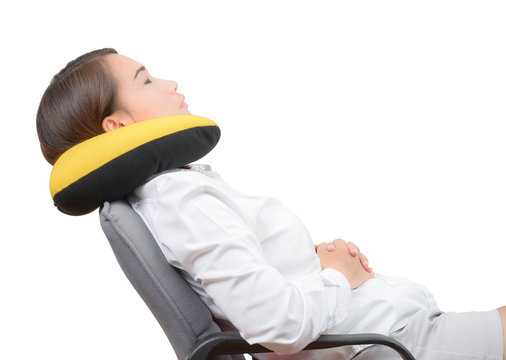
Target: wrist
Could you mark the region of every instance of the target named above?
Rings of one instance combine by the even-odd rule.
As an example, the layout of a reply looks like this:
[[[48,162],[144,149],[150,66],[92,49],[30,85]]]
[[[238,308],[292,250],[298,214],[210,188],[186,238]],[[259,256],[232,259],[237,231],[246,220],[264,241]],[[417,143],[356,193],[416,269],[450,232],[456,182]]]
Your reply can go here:
[[[351,292],[351,284],[349,280],[343,273],[336,269],[335,268],[327,267],[321,271],[321,276],[324,281],[324,285],[331,286],[342,286],[346,288],[347,287]]]

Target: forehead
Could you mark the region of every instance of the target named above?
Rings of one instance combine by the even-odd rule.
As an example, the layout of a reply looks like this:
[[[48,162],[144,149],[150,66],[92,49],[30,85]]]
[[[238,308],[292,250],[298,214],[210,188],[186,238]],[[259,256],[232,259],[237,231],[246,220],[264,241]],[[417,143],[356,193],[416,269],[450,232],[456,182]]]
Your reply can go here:
[[[136,71],[143,65],[123,55],[115,54],[106,55],[106,60],[110,67],[113,73],[120,81],[129,79],[132,80],[134,76]]]

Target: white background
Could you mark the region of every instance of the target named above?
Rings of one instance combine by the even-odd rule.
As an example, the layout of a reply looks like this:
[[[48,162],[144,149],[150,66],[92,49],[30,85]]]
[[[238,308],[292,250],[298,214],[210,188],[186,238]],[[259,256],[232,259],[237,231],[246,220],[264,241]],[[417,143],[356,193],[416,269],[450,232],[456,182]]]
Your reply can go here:
[[[209,117],[219,124],[223,134],[216,148],[199,162],[209,163],[231,185],[248,194],[276,196],[302,218],[317,243],[340,237],[358,244],[376,272],[412,279],[431,289],[443,311],[489,310],[506,304],[504,254],[506,235],[506,106],[506,4],[501,1],[205,1],[100,1],[61,2],[45,0],[2,5],[0,27],[2,39],[1,73],[2,131],[2,213],[0,265],[1,296],[0,319],[0,359],[167,359],[175,356],[159,325],[122,273],[101,230],[97,212],[76,218],[59,213],[52,205],[48,185],[51,168],[41,155],[35,128],[37,105],[52,76],[78,55],[107,46],[146,65],[153,76],[176,80],[192,114]]]

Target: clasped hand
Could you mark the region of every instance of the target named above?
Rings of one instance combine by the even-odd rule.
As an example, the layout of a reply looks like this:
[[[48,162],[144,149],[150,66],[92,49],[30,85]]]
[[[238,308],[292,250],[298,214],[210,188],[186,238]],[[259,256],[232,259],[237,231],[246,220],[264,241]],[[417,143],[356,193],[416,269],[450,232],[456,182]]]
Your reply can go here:
[[[348,280],[352,289],[356,288],[375,275],[369,266],[367,257],[363,254],[362,254],[357,246],[351,242],[346,242],[341,239],[337,239],[329,243],[322,243],[314,246],[318,256],[319,256],[322,269],[331,268],[341,272]]]

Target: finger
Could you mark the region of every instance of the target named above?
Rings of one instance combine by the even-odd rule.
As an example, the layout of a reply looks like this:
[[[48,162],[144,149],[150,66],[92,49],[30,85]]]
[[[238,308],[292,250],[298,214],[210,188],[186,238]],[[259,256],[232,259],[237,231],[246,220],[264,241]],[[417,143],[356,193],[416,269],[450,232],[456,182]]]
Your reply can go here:
[[[323,243],[319,245],[323,245],[325,246],[325,250],[329,252],[331,252],[336,251],[337,247],[333,242],[329,243]]]
[[[329,245],[333,245],[334,249],[343,249],[347,247],[347,245],[345,241],[341,239],[336,239],[329,243]]]
[[[352,256],[355,256],[359,254],[360,252],[359,248],[354,244],[354,243],[350,242],[345,243],[347,244],[349,251]]]
[[[362,264],[367,265],[368,265],[368,260],[366,256],[364,254],[360,253],[359,256],[359,258]]]
[[[360,262],[361,260],[362,265],[366,271],[371,272],[372,272],[372,268],[370,266],[369,268],[369,263],[367,257],[363,254],[361,253],[359,256]]]
[[[328,251],[327,246],[328,244],[324,242],[323,242],[317,245],[317,252],[323,251],[325,251],[323,250]]]

